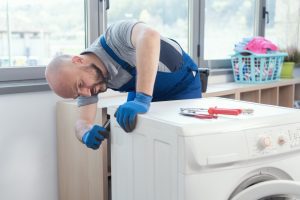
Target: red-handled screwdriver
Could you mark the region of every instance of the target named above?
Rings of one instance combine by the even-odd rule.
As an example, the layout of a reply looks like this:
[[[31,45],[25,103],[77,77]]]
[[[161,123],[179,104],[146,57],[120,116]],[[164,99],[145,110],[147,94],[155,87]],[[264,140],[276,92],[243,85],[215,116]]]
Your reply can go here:
[[[213,115],[217,114],[232,115],[238,115],[242,113],[242,110],[240,109],[231,109],[221,108],[213,107],[215,108],[210,108],[207,110],[209,114]]]

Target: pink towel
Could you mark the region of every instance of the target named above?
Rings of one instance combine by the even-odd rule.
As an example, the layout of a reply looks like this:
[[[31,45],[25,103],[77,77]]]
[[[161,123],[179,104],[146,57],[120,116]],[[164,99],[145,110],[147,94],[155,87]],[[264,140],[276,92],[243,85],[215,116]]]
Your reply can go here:
[[[278,47],[276,45],[262,37],[254,37],[245,47],[245,49],[251,51],[255,53],[264,54],[268,53],[267,52],[267,50],[277,51],[278,49]]]

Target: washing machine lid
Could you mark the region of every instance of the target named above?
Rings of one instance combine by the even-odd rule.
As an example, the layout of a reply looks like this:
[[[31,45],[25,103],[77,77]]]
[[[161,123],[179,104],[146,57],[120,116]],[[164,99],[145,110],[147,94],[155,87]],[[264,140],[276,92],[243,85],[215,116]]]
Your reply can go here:
[[[186,124],[197,124],[199,123],[204,124],[208,124],[216,122],[231,122],[237,120],[266,117],[270,118],[277,115],[284,115],[288,114],[292,112],[297,112],[297,109],[293,109],[269,105],[265,105],[256,103],[241,101],[230,99],[215,97],[207,98],[184,100],[173,101],[155,102],[152,103],[149,112],[145,115],[142,116],[145,117],[167,122],[185,125]],[[207,120],[203,120],[196,118],[184,116],[179,114],[181,108],[210,108],[212,107],[227,108],[238,109],[236,108],[247,109],[252,109],[254,110],[253,114],[241,114],[237,116],[227,115],[221,115],[216,119]],[[207,114],[205,111],[202,113]],[[298,109],[298,114],[300,113]]]
[[[172,131],[172,133],[185,136],[191,136],[212,133],[225,133],[243,130],[263,127],[270,126],[287,124],[300,122],[300,110],[298,109],[287,108],[269,105],[265,105],[256,103],[241,101],[230,99],[215,97],[211,97],[205,98],[183,100],[155,102],[151,103],[150,109],[146,114],[138,115],[138,119],[141,130],[145,130],[145,126],[156,127],[157,130],[161,126],[167,126],[175,129],[179,131]],[[218,115],[218,119],[201,119],[188,116],[184,116],[180,114],[180,108],[211,108],[209,107],[230,108],[252,109],[254,110],[253,114],[241,114],[237,116],[227,115]],[[108,113],[113,116],[119,106],[108,107]]]
[[[259,127],[269,125],[279,124],[300,122],[300,110],[268,105],[222,98],[216,97],[209,98],[196,99],[160,102],[153,102],[148,113],[138,116],[141,118],[155,121],[159,123],[163,123],[178,127],[184,135],[194,135],[193,131],[196,131],[195,134],[210,133],[210,131],[221,132],[244,130],[247,128]],[[192,117],[180,115],[180,108],[204,108],[217,107],[222,108],[231,108],[252,109],[254,110],[253,114],[241,114],[237,116],[227,115],[218,115],[218,119],[200,119]],[[223,128],[226,127],[226,130]]]
[[[271,180],[273,181],[268,181],[259,183],[249,187],[242,191],[232,198],[229,200],[256,200],[273,197],[279,196],[298,197],[300,200],[300,183],[290,180]]]

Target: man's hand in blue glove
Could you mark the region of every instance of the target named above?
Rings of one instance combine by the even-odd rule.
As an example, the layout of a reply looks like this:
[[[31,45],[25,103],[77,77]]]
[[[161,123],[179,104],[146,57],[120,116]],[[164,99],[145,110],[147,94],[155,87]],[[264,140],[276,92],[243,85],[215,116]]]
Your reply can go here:
[[[128,102],[129,101],[133,101],[134,100],[136,96],[136,92],[128,92],[127,101]]]
[[[133,131],[136,125],[136,118],[137,114],[139,114],[146,113],[149,109],[152,98],[152,97],[145,94],[144,93],[136,92],[136,95],[133,101],[129,101],[120,106],[119,107],[116,112],[115,116],[119,125],[123,128],[125,132],[129,132]]]
[[[95,150],[99,148],[101,144],[101,143],[104,139],[108,137],[108,133],[106,129],[98,125],[93,125],[90,130],[89,130],[84,134],[82,138],[82,142],[89,148],[91,148]]]

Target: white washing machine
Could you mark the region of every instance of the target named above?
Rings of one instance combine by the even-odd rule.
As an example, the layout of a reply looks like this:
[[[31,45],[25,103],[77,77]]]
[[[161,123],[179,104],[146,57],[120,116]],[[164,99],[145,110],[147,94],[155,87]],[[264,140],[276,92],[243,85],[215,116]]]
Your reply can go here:
[[[131,133],[125,133],[119,126],[113,116],[111,120],[112,200],[259,200],[285,200],[300,199],[300,110],[218,98],[204,98],[202,99],[160,102],[152,103],[150,110],[147,114],[139,115],[136,129]],[[207,108],[215,106],[225,108],[249,108],[254,110],[254,114],[242,114],[237,116],[219,115],[217,119],[200,119],[192,117],[183,116],[179,114],[180,108]],[[117,107],[112,107],[108,111],[112,117]]]

